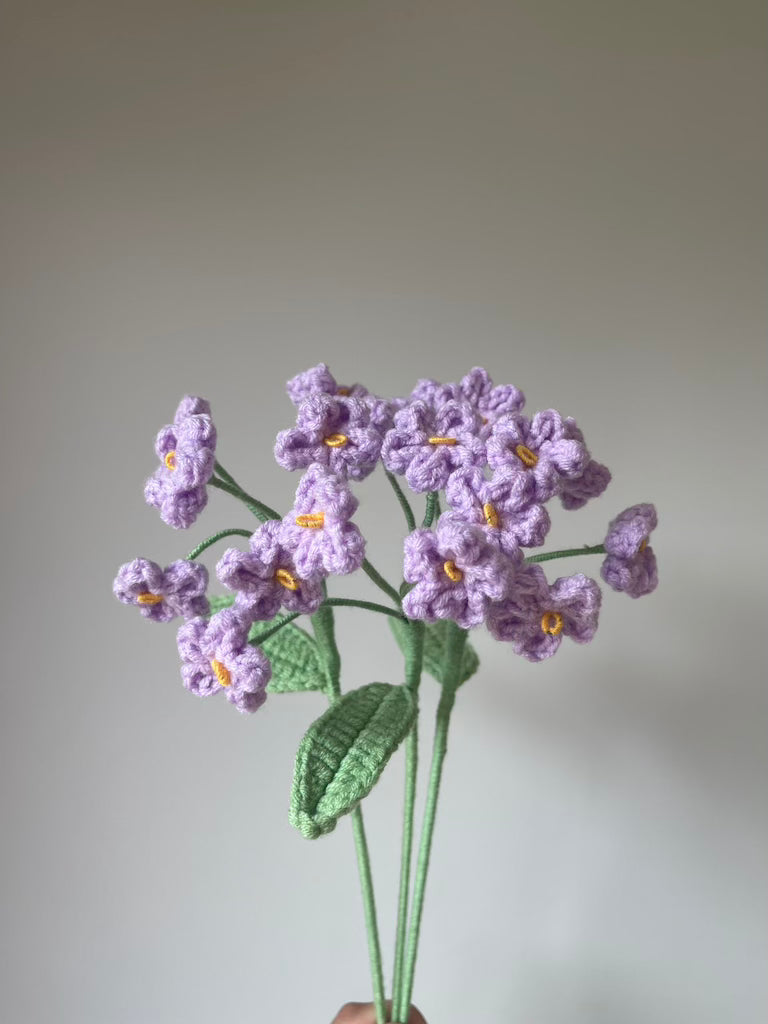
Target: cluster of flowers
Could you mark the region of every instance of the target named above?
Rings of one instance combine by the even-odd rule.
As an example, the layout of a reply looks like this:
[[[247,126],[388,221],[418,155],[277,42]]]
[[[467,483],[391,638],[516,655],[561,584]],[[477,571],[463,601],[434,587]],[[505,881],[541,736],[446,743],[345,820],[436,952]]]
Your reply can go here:
[[[312,614],[323,604],[325,577],[353,573],[365,560],[365,541],[352,518],[359,504],[349,486],[367,477],[381,461],[388,473],[404,477],[412,491],[431,495],[434,508],[442,491],[447,509],[427,526],[411,531],[405,540],[403,613],[410,619],[451,619],[464,629],[486,624],[492,635],[532,662],[554,655],[565,635],[582,644],[595,634],[602,592],[596,581],[580,573],[549,583],[540,565],[525,558],[524,549],[542,545],[551,525],[546,503],[557,497],[565,509],[577,509],[606,489],[611,473],[591,456],[576,422],[552,409],[523,416],[524,395],[513,385],[495,386],[485,370],[476,367],[457,384],[422,379],[407,399],[381,399],[360,385],[340,386],[324,363],[288,381],[288,395],[297,407],[297,425],[277,434],[275,460],[287,470],[304,469],[292,510],[283,518],[265,522],[251,535],[248,552],[229,548],[216,566],[218,579],[235,593],[234,605],[208,618],[206,568],[183,559],[165,569],[142,558],[121,567],[113,588],[120,601],[139,605],[147,618],[165,622],[179,614],[187,620],[177,635],[185,686],[201,696],[223,690],[240,711],[253,711],[263,702],[271,668],[263,651],[247,642],[252,623],[272,620],[280,610]],[[144,496],[170,526],[188,528],[206,504],[206,486],[214,475],[216,433],[206,401],[190,396],[183,398],[172,424],[160,430],[155,446],[161,464],[147,483]],[[656,561],[647,539],[657,523],[654,506],[642,503],[624,511],[611,522],[604,543],[603,579],[614,589],[636,598],[656,588]]]

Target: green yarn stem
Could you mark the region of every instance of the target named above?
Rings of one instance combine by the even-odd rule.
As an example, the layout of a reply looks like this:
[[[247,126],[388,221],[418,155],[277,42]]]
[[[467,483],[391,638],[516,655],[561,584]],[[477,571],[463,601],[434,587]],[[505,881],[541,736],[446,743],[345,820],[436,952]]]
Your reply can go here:
[[[359,871],[368,941],[376,1019],[376,1024],[385,1024],[387,1017],[384,990],[382,962],[370,860],[361,808],[359,804],[351,813],[351,818]]]
[[[267,519],[281,519],[282,517],[278,512],[259,500],[251,497],[224,468],[217,460],[214,464],[214,469],[224,481],[228,483],[237,490],[242,497],[260,508]]]
[[[400,604],[400,597],[398,593],[375,568],[366,558],[362,564],[362,568],[373,582],[384,592],[399,606]]]
[[[434,490],[427,493],[425,514],[421,528],[430,528],[435,518],[435,514],[439,505],[438,493]]]
[[[603,544],[591,546],[585,546],[581,548],[565,549],[530,556],[525,559],[526,563],[542,562],[554,559],[590,554],[601,554],[605,553],[605,548]]]
[[[370,859],[361,809],[359,805],[351,813],[351,817],[363,900],[376,1018],[376,1024],[385,1024],[386,1016],[382,961]],[[333,702],[339,698],[341,661],[335,638],[334,614],[328,598],[312,617],[313,628],[317,642],[325,661],[328,679]],[[324,584],[324,592],[328,594]]]
[[[395,476],[390,472],[386,470],[386,476],[390,483],[404,512],[409,532],[413,532],[416,527],[415,517],[413,511],[407,498]]]
[[[210,485],[228,493],[242,502],[261,522],[265,522],[271,519],[280,519],[280,515],[268,506],[249,495],[238,487],[216,477],[212,477],[208,482]]]
[[[200,543],[186,556],[187,560],[194,560],[209,547],[225,537],[237,535],[250,538],[253,532],[246,529],[233,528],[220,531]]]
[[[327,598],[322,607],[355,607],[388,615],[403,621],[409,621],[399,610],[373,602],[363,600],[344,598]]]
[[[280,621],[256,636],[248,640],[250,644],[255,646],[259,645],[279,631],[285,626],[292,622],[303,613],[295,612],[281,617]]]
[[[396,1020],[406,1022],[411,1002],[425,891],[443,763],[447,748],[447,733],[457,687],[460,683],[464,648],[468,633],[451,622],[446,644],[444,681],[437,711],[430,778],[425,807],[413,895],[404,980]]]
[[[403,812],[403,827],[401,847],[400,879],[392,992],[393,1010],[396,1015],[400,1004],[407,929],[408,905],[412,860],[414,813],[417,775],[418,750],[418,714],[406,741],[405,786]],[[422,669],[425,625],[423,621],[412,621],[410,628],[410,637],[405,653],[406,685],[416,697],[420,683]]]

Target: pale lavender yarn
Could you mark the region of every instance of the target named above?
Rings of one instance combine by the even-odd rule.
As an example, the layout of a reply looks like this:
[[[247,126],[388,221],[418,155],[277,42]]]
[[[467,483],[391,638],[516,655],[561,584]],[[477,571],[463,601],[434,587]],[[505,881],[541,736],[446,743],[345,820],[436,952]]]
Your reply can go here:
[[[507,465],[518,472],[530,475],[534,483],[533,499],[544,503],[556,493],[562,480],[582,476],[590,456],[582,441],[569,437],[563,419],[557,411],[551,409],[536,413],[532,419],[521,415],[506,416],[495,424],[487,443],[488,464],[495,470]]]
[[[360,568],[365,556],[365,541],[358,527],[350,521],[359,504],[346,483],[325,467],[315,464],[308,469],[299,483],[293,508],[283,520],[280,538],[287,549],[291,550],[295,567],[299,576],[307,578],[317,575],[346,575]]]
[[[575,510],[584,506],[588,500],[599,496],[604,492],[611,480],[611,474],[609,468],[591,458],[581,475],[575,478],[565,478],[561,480],[559,494],[562,505],[566,510]]]
[[[144,558],[137,558],[120,567],[113,584],[113,593],[123,603],[137,606],[144,617],[157,622],[167,622],[180,615],[186,618],[205,615],[209,612],[209,603],[206,594],[208,574],[204,565],[188,560],[177,560],[164,569],[156,563]]]
[[[492,379],[483,367],[475,367],[458,382],[445,384],[430,378],[420,380],[411,394],[411,401],[423,401],[435,410],[451,399],[466,400],[478,415],[479,420],[478,433],[481,439],[486,439],[494,422],[502,416],[520,412],[526,402],[523,393],[513,385],[504,385],[494,386]]]
[[[478,416],[467,401],[448,399],[436,408],[418,399],[395,414],[393,429],[386,434],[381,455],[385,466],[391,473],[404,474],[411,489],[417,492],[437,491],[444,488],[451,473],[457,469],[469,466],[484,466],[486,461],[485,444],[478,436],[479,426]]]
[[[472,628],[482,623],[491,602],[500,600],[505,594],[514,570],[513,562],[487,541],[482,530],[472,526],[448,521],[441,517],[436,530],[418,529],[407,536],[405,542],[404,577],[407,582],[415,584],[403,599],[403,612],[410,618],[434,622],[440,619],[451,619],[463,628]]]
[[[540,565],[530,564],[519,570],[507,597],[489,608],[487,620],[489,630],[496,639],[510,642],[515,652],[533,662],[538,662],[552,656],[558,649],[565,635],[578,643],[588,643],[593,637],[597,628],[601,597],[600,588],[594,580],[582,574],[557,579],[550,587]]]
[[[369,395],[369,390],[358,383],[348,386],[339,385],[326,363],[320,363],[315,366],[298,374],[286,383],[286,389],[289,397],[295,406],[300,406],[302,402],[312,395],[323,393],[333,397],[343,396],[360,398]]]
[[[227,550],[219,561],[216,570],[219,580],[236,594],[236,607],[244,619],[251,621],[266,621],[272,619],[283,606],[287,611],[311,614],[315,612],[323,600],[322,578],[318,575],[301,579],[294,561],[293,552],[281,539],[282,523],[275,519],[263,524],[251,537],[248,552],[233,548]]]
[[[173,528],[189,528],[207,503],[206,484],[213,474],[216,442],[216,429],[210,416],[210,405],[205,399],[189,395],[181,399],[172,423],[162,428],[156,437],[155,448],[160,464],[146,483],[144,492],[147,503],[159,510],[162,519]]]
[[[591,499],[600,495],[604,492],[611,480],[611,474],[608,468],[591,458],[587,463],[582,474],[576,477],[562,478],[560,482],[559,494],[562,505],[567,510],[575,510],[582,507]],[[563,421],[565,436],[578,441],[584,443],[584,435],[572,417],[565,417]]]
[[[601,567],[601,576],[611,588],[635,598],[651,593],[658,584],[658,575],[655,555],[648,543],[651,532],[657,527],[657,512],[652,504],[644,503],[627,508],[611,521],[604,544],[607,556]]]
[[[259,648],[248,643],[248,623],[242,619],[234,609],[226,608],[209,619],[195,618],[181,627],[177,635],[177,643],[182,662],[181,671],[184,686],[191,692],[202,697],[225,691],[228,700],[241,712],[255,712],[266,700],[266,687],[271,676],[271,667],[268,659]]]
[[[406,403],[404,399],[384,399],[370,393],[368,389],[358,383],[350,385],[339,385],[326,363],[321,363],[316,366],[302,372],[287,382],[286,389],[291,400],[297,407],[311,395],[324,394],[342,400],[348,397],[362,401],[368,410],[370,425],[383,434],[392,427],[394,413]]]
[[[299,407],[296,426],[280,432],[277,437],[274,452],[277,463],[287,470],[305,468],[313,464],[325,465],[341,477],[361,480],[368,476],[376,466],[381,451],[382,433],[381,428],[371,422],[371,410],[364,400],[356,398],[335,398],[323,393],[314,393],[304,400]]]
[[[449,478],[445,491],[446,499],[450,506],[443,517],[446,521],[466,522],[481,527],[489,541],[507,554],[516,555],[519,547],[529,547],[542,545],[550,527],[550,518],[544,506],[531,500],[534,490],[532,477],[505,466],[497,470],[491,480],[487,480],[480,468],[472,467],[454,472]]]

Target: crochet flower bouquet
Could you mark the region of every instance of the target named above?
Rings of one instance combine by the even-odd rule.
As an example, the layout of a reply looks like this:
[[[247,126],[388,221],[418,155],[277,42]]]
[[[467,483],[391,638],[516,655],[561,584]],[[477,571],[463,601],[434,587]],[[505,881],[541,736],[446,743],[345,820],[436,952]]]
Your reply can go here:
[[[544,544],[551,523],[547,504],[557,497],[564,508],[573,511],[604,491],[610,479],[609,469],[592,459],[576,422],[552,409],[523,416],[524,395],[513,385],[494,386],[486,370],[475,368],[457,384],[422,379],[407,399],[381,399],[360,386],[340,386],[323,363],[291,379],[286,389],[297,410],[296,425],[277,434],[274,457],[285,470],[302,470],[293,507],[284,516],[246,492],[216,459],[216,432],[207,400],[183,397],[172,423],[158,432],[155,448],[160,464],[145,486],[145,498],[172,528],[189,528],[205,507],[212,487],[241,502],[258,520],[257,529],[222,529],[201,542],[188,555],[165,568],[142,557],[122,566],[113,585],[116,597],[158,623],[183,618],[177,637],[184,687],[202,698],[222,694],[241,712],[255,712],[271,694],[319,689],[328,696],[329,709],[309,727],[297,752],[289,819],[304,837],[315,839],[333,830],[341,816],[350,815],[358,858],[378,1023],[385,1021],[384,983],[372,882],[361,805],[401,742],[406,750],[404,817],[392,997],[392,1021],[405,1022],[409,1012],[438,793],[450,719],[457,689],[478,670],[478,657],[468,641],[468,630],[484,626],[516,654],[536,663],[555,654],[565,637],[586,644],[596,632],[602,592],[595,580],[581,573],[549,581],[540,563],[566,556],[602,554],[601,577],[613,589],[637,598],[655,589],[657,564],[648,538],[657,521],[653,505],[641,504],[625,510],[610,522],[604,542],[578,549],[525,553]],[[341,659],[334,637],[335,608],[364,609],[391,626],[405,659],[403,684],[374,682],[341,693]],[[366,542],[353,518],[359,503],[352,490],[381,464],[404,518],[404,565],[383,576],[366,557]],[[423,670],[441,686],[430,775],[414,881],[411,886],[416,779],[418,692]],[[382,592],[381,604],[334,594],[328,580],[362,570]],[[224,552],[215,569],[227,595],[208,595],[208,572],[198,557],[228,536],[248,539]],[[311,623],[311,633],[294,622],[304,615]]]

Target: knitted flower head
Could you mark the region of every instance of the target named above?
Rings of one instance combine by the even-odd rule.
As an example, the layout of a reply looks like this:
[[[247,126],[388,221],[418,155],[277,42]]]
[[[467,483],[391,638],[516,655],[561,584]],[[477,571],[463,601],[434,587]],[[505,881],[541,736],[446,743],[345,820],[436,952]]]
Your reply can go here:
[[[172,423],[160,430],[155,445],[159,465],[145,485],[145,497],[175,529],[192,527],[215,492],[238,513],[166,567],[141,557],[122,565],[112,586],[116,597],[156,623],[183,617],[177,636],[182,685],[200,698],[220,694],[240,712],[256,712],[270,693],[320,692],[329,706],[307,729],[296,756],[288,819],[304,837],[317,838],[333,830],[342,816],[352,815],[363,883],[375,979],[382,975],[361,806],[400,744],[417,733],[422,674],[434,676],[440,687],[432,768],[413,905],[400,899],[391,1021],[408,1020],[425,877],[449,722],[459,687],[479,669],[470,630],[497,641],[517,664],[543,662],[561,650],[565,638],[583,646],[595,637],[602,597],[599,582],[581,570],[550,579],[543,565],[555,559],[603,557],[599,575],[609,588],[638,598],[657,587],[657,562],[648,540],[658,521],[652,504],[635,505],[612,518],[604,542],[545,551],[554,506],[569,513],[604,495],[612,474],[592,456],[577,421],[553,408],[526,415],[523,392],[513,383],[496,384],[485,369],[475,366],[453,383],[425,377],[404,397],[380,397],[360,383],[340,384],[325,362],[294,375],[287,385],[296,423],[278,432],[273,452],[280,467],[301,472],[291,509],[278,511],[265,502],[258,479],[243,485],[215,459],[216,434],[208,401],[190,395],[181,400]],[[336,611],[388,622],[405,659],[392,682],[380,682],[385,648],[375,630],[364,629],[371,662],[368,678],[343,680],[335,626]],[[393,565],[379,567],[379,531],[364,536],[366,480],[378,470],[392,488],[391,511],[377,521],[401,535],[403,557]],[[412,835],[416,780],[414,741],[405,745],[408,762],[404,837]],[[208,593],[209,572],[198,559],[227,538],[216,564],[214,593]],[[376,985],[377,1019],[382,1024],[386,1011],[381,983]],[[409,843],[403,842],[403,879],[408,892]],[[416,924],[407,938],[407,919]]]

